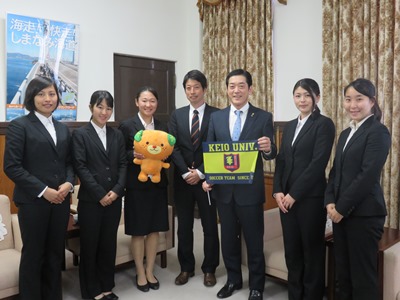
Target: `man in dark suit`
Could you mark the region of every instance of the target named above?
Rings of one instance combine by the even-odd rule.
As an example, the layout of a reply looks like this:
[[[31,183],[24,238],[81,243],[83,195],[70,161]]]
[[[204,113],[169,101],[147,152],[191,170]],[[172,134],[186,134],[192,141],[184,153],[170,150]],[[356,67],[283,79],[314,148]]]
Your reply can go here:
[[[215,271],[219,263],[219,243],[215,200],[207,198],[207,194],[202,191],[201,185],[204,178],[204,174],[202,143],[207,137],[208,125],[211,113],[217,111],[217,108],[207,105],[204,98],[207,87],[207,80],[203,73],[197,70],[192,70],[184,76],[183,85],[187,98],[191,104],[173,112],[169,124],[169,132],[177,138],[172,158],[175,167],[174,186],[174,197],[178,220],[178,258],[182,270],[175,280],[175,284],[180,285],[187,284],[189,277],[194,276],[195,260],[193,252],[193,234],[194,208],[196,203],[199,210],[204,236],[204,257],[202,265],[202,270],[204,274],[204,285],[209,287],[216,285]]]
[[[242,288],[241,257],[241,251],[240,234],[242,229],[247,248],[248,254],[250,300],[262,299],[265,281],[265,265],[263,249],[264,222],[263,215],[263,204],[265,200],[263,164],[261,156],[266,159],[273,159],[276,155],[276,147],[273,142],[273,122],[271,113],[267,112],[255,107],[249,103],[248,99],[252,92],[252,78],[250,73],[240,68],[229,73],[226,79],[227,93],[231,103],[229,107],[215,113],[211,116],[207,141],[226,141],[237,140],[234,135],[238,117],[240,120],[240,126],[241,132],[237,139],[242,140],[258,140],[260,155],[258,156],[252,184],[223,184],[212,186],[205,181],[202,188],[206,191],[211,191],[217,202],[217,206],[221,224],[221,244],[224,261],[228,276],[226,284],[217,294],[217,298],[226,298],[232,295],[233,291]]]

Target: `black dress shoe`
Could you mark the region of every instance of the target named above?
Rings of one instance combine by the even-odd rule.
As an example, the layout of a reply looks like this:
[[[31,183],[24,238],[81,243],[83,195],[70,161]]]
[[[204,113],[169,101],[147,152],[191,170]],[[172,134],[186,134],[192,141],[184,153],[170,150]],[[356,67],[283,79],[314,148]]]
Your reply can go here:
[[[106,293],[102,299],[107,300],[118,300],[119,298],[116,294],[112,293],[108,294],[106,296]]]
[[[160,285],[158,280],[154,275],[154,277],[156,280],[156,282],[154,283],[148,281],[148,285],[150,289],[157,290],[159,289]]]
[[[236,284],[227,282],[223,287],[217,294],[217,297],[223,299],[221,298],[226,298],[231,296],[233,292],[233,291],[238,290],[242,288],[242,283],[238,283]]]
[[[263,298],[263,293],[257,290],[250,290],[250,292],[248,300],[262,300]]]
[[[138,282],[138,277],[136,274],[136,285],[139,290],[143,292],[148,292],[149,290],[149,284],[147,283],[144,285],[139,285]]]

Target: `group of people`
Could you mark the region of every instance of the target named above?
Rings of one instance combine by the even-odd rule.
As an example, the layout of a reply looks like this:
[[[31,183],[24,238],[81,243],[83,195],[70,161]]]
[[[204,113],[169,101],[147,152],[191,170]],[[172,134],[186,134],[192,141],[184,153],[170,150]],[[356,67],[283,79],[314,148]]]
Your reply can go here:
[[[249,275],[249,300],[262,300],[265,282],[265,265],[263,249],[264,223],[263,205],[265,201],[263,160],[276,159],[273,193],[280,210],[288,277],[288,299],[323,299],[325,283],[325,226],[327,214],[332,221],[335,244],[335,257],[339,299],[378,299],[376,254],[386,215],[385,203],[380,182],[380,174],[389,151],[391,140],[388,129],[380,122],[381,114],[374,85],[368,79],[357,79],[344,88],[344,107],[351,120],[350,127],[342,132],[337,143],[335,159],[327,182],[325,172],[335,138],[335,127],[332,120],[322,115],[317,105],[320,99],[319,85],[311,78],[298,80],[293,89],[293,98],[300,115],[285,126],[279,151],[275,145],[272,114],[249,103],[253,90],[251,73],[242,69],[235,69],[226,76],[226,84],[230,105],[222,110],[206,104],[207,79],[202,72],[193,69],[184,76],[183,87],[190,105],[174,110],[167,125],[154,118],[159,99],[157,92],[152,86],[141,87],[135,98],[138,114],[120,123],[119,129],[106,125],[113,112],[114,100],[108,91],[95,91],[88,105],[92,115],[89,123],[70,134],[66,125],[53,119],[52,114],[60,102],[57,86],[47,77],[35,77],[27,87],[24,103],[29,115],[13,120],[8,127],[4,160],[4,171],[15,184],[13,199],[17,206],[23,244],[20,267],[20,300],[62,299],[61,268],[64,255],[64,238],[69,216],[69,201],[76,174],[80,181],[78,212],[79,216],[81,248],[79,272],[82,299],[119,299],[113,291],[117,231],[124,197],[125,234],[132,236],[131,247],[136,269],[136,287],[143,292],[159,289],[161,284],[153,273],[160,231],[168,231],[168,179],[163,169],[160,183],[138,181],[140,166],[133,163],[133,159],[144,159],[134,148],[134,135],[141,130],[160,130],[170,132],[177,140],[170,159],[174,164],[174,201],[178,222],[177,252],[181,271],[175,279],[175,285],[185,285],[194,275],[195,265],[193,229],[195,205],[199,212],[203,233],[204,255],[201,266],[206,287],[216,286],[215,271],[219,264],[220,244],[228,279],[217,294],[218,298],[228,298],[243,285],[241,266],[241,235],[247,247]],[[252,184],[210,184],[205,179],[202,142],[241,141],[257,140],[258,154]],[[221,242],[218,233],[218,221],[221,227]]]

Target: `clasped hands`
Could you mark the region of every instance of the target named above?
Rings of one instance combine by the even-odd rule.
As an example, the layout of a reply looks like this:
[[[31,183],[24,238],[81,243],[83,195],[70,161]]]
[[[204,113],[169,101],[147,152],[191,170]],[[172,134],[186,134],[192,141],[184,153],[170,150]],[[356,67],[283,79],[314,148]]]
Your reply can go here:
[[[279,192],[281,193],[276,193],[274,196],[277,203],[280,209],[283,213],[287,213],[292,207],[294,204],[296,200],[288,194],[285,196],[283,193]]]
[[[326,206],[326,207],[329,218],[335,223],[339,223],[343,218],[343,215],[342,215],[336,210],[335,205],[334,203],[331,203]]]
[[[51,203],[56,204],[61,204],[65,199],[65,198],[71,190],[71,184],[68,182],[66,182],[59,186],[57,190],[49,187],[48,186],[43,195],[44,198]]]
[[[111,205],[113,201],[114,201],[118,198],[118,194],[112,191],[109,191],[100,201],[100,203],[103,207]]]

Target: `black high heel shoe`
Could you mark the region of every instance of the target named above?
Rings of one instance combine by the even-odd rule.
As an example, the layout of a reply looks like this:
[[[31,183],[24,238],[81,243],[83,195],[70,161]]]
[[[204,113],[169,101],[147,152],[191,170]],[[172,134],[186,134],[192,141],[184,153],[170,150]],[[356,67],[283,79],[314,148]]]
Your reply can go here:
[[[139,290],[143,292],[148,292],[149,290],[149,284],[147,283],[144,285],[139,285],[138,282],[138,277],[136,274],[136,285]]]
[[[154,283],[148,281],[148,285],[150,289],[157,290],[159,289],[160,285],[160,284],[157,278],[154,276],[154,277],[156,280],[156,282]]]

